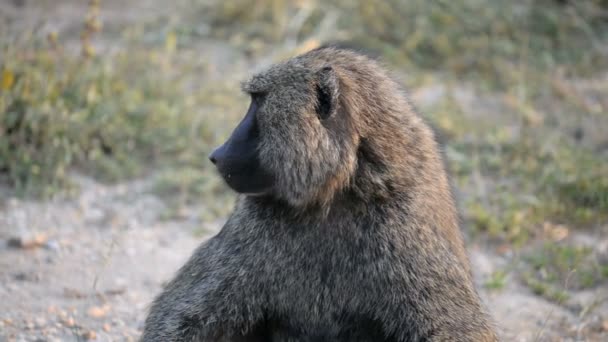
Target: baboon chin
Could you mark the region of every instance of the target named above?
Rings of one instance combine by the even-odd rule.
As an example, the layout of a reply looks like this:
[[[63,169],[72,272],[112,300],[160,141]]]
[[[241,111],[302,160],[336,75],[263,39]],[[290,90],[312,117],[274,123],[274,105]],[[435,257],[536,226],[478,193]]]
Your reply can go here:
[[[243,83],[242,89],[251,95],[250,108],[227,141],[209,156],[228,185],[240,194],[233,212],[219,233],[202,244],[153,302],[145,324],[141,341],[497,341],[493,323],[481,303],[473,283],[469,263],[458,224],[458,218],[445,170],[432,132],[409,103],[398,85],[378,62],[351,51],[323,47],[274,65]]]

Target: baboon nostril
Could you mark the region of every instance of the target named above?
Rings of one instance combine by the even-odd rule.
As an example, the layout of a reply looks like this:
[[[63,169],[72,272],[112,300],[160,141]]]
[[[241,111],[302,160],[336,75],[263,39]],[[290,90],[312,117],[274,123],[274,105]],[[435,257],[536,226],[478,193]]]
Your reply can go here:
[[[218,161],[221,162],[222,158],[223,160],[224,150],[224,145],[221,146],[213,150],[209,156],[209,160],[215,165],[217,165]]]

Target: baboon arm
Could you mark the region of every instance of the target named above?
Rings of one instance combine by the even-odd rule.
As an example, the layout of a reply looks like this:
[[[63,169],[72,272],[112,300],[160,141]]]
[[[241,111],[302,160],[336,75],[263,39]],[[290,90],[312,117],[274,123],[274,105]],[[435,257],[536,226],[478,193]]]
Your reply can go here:
[[[221,238],[215,237],[199,247],[187,262],[153,302],[144,326],[144,330],[140,342],[167,341],[238,341],[237,335],[244,333],[254,325],[258,314],[246,299],[247,294],[244,285],[248,282],[235,272],[232,267],[239,253],[227,249]]]

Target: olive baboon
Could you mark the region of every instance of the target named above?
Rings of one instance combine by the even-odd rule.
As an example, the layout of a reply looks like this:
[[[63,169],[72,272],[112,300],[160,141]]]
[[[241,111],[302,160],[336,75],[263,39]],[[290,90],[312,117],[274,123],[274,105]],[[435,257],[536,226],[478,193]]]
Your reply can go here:
[[[218,234],[200,246],[153,303],[141,337],[145,341],[497,341],[495,333],[474,286],[447,177],[431,131],[409,104],[397,85],[375,61],[350,51],[331,48],[319,48],[269,68],[243,84],[243,89],[253,97],[249,110],[226,143],[214,151],[210,157],[229,186],[241,194],[234,211]]]

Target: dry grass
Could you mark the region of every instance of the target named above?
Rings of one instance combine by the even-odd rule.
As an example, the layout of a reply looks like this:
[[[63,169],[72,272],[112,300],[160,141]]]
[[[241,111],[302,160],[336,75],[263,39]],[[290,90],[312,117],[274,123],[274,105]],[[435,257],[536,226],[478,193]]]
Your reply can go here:
[[[461,190],[464,213],[474,230],[501,241],[523,243],[533,236],[543,236],[546,224],[563,224],[569,229],[595,227],[606,222],[608,209],[608,158],[603,132],[608,129],[607,74],[608,19],[606,2],[593,0],[577,1],[524,0],[513,2],[481,0],[450,1],[424,0],[372,2],[324,1],[195,1],[181,2],[180,21],[164,18],[111,38],[130,47],[114,55],[95,55],[91,42],[98,33],[94,9],[82,16],[85,35],[79,56],[66,52],[58,38],[2,41],[4,59],[0,60],[2,75],[0,99],[0,175],[14,188],[25,194],[53,194],[66,189],[69,171],[77,169],[112,181],[156,171],[157,192],[175,194],[181,204],[228,193],[205,161],[208,151],[228,134],[246,106],[235,80],[204,82],[208,69],[214,67],[193,57],[191,46],[203,39],[222,39],[257,59],[283,57],[326,41],[338,40],[380,55],[403,75],[410,89],[440,86],[445,88],[439,99],[421,107],[426,115],[447,137],[445,150],[456,184]],[[462,97],[462,89],[469,91],[474,103]],[[200,29],[202,22],[209,24],[208,30]]]

